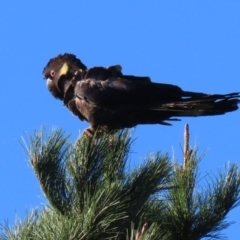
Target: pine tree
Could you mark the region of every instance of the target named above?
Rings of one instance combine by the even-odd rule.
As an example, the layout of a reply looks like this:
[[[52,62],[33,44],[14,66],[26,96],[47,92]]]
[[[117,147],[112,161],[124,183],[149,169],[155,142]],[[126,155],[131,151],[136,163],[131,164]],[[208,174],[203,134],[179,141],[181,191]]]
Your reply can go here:
[[[31,165],[39,181],[42,190],[50,203],[41,211],[34,210],[29,213],[24,221],[18,220],[13,228],[3,223],[0,238],[14,240],[19,239],[24,240],[53,239],[64,240],[68,239],[87,240],[115,239],[142,240],[146,239],[179,240],[217,239],[222,237],[221,231],[231,224],[225,220],[229,211],[240,204],[240,173],[237,165],[233,164],[217,175],[209,174],[205,178],[201,177],[201,186],[198,165],[201,159],[198,155],[196,150],[188,150],[189,135],[187,130],[185,138],[184,160],[183,164],[173,163],[167,154],[158,153],[147,156],[145,162],[131,170],[127,162],[130,153],[132,141],[130,131],[124,130],[114,133],[104,133],[100,136],[89,138],[81,136],[73,145],[61,129],[55,129],[48,136],[45,130],[37,131],[30,136],[27,150]]]

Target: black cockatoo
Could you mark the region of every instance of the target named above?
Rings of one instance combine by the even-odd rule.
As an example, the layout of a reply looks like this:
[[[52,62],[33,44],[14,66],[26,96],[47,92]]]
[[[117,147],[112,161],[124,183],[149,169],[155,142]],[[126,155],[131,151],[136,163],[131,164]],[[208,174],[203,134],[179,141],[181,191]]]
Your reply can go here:
[[[47,87],[54,97],[62,100],[64,104],[74,115],[78,116],[80,120],[90,122],[90,127],[84,131],[88,135],[92,135],[96,129],[103,130],[114,130],[133,127],[139,124],[157,124],[172,125],[168,121],[179,120],[178,117],[189,116],[201,116],[218,115],[237,110],[240,99],[239,92],[226,94],[209,94],[194,92],[184,91],[179,87],[175,85],[151,82],[150,77],[140,77],[122,74],[122,70],[120,65],[111,66],[107,68],[103,67],[95,67],[88,69],[75,55],[66,53],[50,59],[43,71],[44,78],[47,79]]]

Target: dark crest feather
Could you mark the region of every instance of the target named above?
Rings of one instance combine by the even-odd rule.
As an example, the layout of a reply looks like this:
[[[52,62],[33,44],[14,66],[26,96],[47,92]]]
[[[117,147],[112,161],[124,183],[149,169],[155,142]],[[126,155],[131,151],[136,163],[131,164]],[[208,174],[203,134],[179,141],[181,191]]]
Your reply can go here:
[[[56,69],[60,69],[63,63],[67,62],[70,67],[71,65],[72,71],[80,69],[85,70],[88,68],[81,62],[81,60],[76,57],[76,55],[68,53],[63,53],[65,54],[60,54],[56,57],[49,60],[49,61],[43,70],[43,75],[45,75],[48,70],[49,72],[49,69],[50,67]]]

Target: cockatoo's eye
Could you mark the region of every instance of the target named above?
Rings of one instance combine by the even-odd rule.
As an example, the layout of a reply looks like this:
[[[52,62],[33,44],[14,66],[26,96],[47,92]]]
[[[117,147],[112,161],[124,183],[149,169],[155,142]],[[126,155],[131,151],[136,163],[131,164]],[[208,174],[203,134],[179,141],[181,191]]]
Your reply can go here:
[[[55,71],[53,70],[51,70],[50,73],[51,78],[53,78],[55,75]]]

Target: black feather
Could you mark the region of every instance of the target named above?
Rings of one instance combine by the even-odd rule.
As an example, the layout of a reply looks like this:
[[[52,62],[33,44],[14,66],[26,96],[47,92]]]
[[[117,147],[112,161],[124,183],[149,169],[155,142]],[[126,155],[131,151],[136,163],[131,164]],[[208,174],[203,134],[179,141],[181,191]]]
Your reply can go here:
[[[238,92],[227,94],[209,94],[194,92],[184,91],[179,87],[171,84],[155,83],[151,82],[150,77],[138,77],[131,75],[124,75],[121,71],[121,66],[117,65],[106,68],[102,67],[94,67],[87,70],[86,66],[72,54],[64,54],[50,60],[43,71],[45,79],[53,68],[56,72],[60,70],[64,63],[68,64],[69,68],[66,74],[56,77],[52,82],[51,91],[54,96],[64,101],[64,104],[76,115],[82,120],[88,121],[91,125],[92,131],[98,127],[110,130],[135,126],[139,124],[158,124],[169,125],[168,121],[177,121],[179,117],[190,116],[207,116],[218,115],[237,110],[240,102],[240,96]]]

